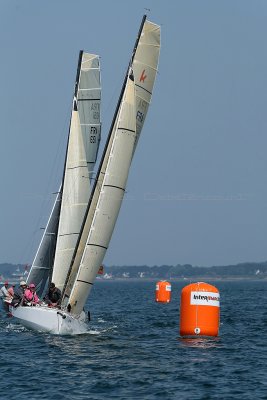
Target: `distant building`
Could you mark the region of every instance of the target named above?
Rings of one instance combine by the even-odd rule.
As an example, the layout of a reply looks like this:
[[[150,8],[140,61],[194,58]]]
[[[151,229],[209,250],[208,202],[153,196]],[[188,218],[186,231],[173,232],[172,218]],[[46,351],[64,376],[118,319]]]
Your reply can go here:
[[[112,274],[106,273],[105,273],[103,277],[103,279],[112,279],[113,278]]]

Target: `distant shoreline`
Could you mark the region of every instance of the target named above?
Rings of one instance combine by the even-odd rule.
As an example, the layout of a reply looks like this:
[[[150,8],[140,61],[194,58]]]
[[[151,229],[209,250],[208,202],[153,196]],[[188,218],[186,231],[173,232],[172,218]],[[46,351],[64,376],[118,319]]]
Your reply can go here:
[[[175,282],[180,282],[187,283],[199,281],[221,282],[234,281],[267,281],[267,261],[251,263],[247,262],[234,265],[206,267],[199,267],[188,264],[178,264],[174,266],[169,265],[153,266],[152,267],[144,265],[140,266],[113,266],[103,265],[102,274],[97,276],[97,281],[101,281],[140,282],[154,282],[162,280],[169,280]],[[6,263],[0,265],[0,282],[2,283],[7,280],[11,284],[18,284],[20,280],[27,280],[27,276],[30,270],[30,265],[15,265]]]
[[[232,276],[226,277],[210,277],[207,276],[203,277],[197,277],[187,278],[185,279],[176,277],[172,278],[137,278],[111,278],[107,279],[103,278],[97,278],[95,282],[113,282],[117,281],[124,282],[156,282],[161,281],[180,282],[189,283],[197,281],[197,282],[212,281],[266,281],[267,283],[267,277],[258,277],[260,278],[252,277],[230,277]]]

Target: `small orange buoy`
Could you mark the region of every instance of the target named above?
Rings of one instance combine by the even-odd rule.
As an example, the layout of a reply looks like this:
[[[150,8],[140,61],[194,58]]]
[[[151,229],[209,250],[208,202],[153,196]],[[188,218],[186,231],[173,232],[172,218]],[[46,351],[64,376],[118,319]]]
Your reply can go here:
[[[155,298],[156,302],[160,302],[169,303],[171,299],[171,285],[169,282],[165,281],[158,281],[156,285]]]
[[[219,292],[217,288],[209,284],[202,282],[198,282],[189,285],[183,288],[181,293],[180,316],[180,336],[218,336],[219,330],[220,306],[219,298],[220,299]]]

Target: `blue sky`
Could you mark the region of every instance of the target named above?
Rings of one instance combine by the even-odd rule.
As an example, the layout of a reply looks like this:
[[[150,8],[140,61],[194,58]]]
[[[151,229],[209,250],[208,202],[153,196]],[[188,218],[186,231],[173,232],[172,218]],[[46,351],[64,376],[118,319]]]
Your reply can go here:
[[[0,75],[1,144],[0,149],[1,192],[0,203],[0,262],[31,263],[48,216],[55,192],[58,188],[62,173],[64,155],[78,54],[80,49],[101,55],[102,87],[102,147],[106,138],[125,72],[145,8],[149,8],[148,19],[162,25],[162,45],[158,75],[149,112],[131,168],[126,195],[105,261],[105,265],[135,265],[190,264],[207,266],[267,260],[267,190],[266,186],[267,164],[267,44],[267,2],[263,0],[163,0],[129,1],[49,0],[45,2],[33,0],[0,0],[0,40],[1,52]]]

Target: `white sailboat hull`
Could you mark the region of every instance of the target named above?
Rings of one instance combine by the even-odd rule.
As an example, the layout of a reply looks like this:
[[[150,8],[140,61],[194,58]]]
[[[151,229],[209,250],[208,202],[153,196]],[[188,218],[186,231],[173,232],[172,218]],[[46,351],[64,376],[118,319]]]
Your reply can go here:
[[[28,307],[20,306],[16,308],[11,307],[11,313],[14,318],[21,324],[27,328],[39,331],[53,334],[64,335],[70,335],[86,333],[88,330],[88,326],[85,320],[85,315],[84,311],[79,317],[74,317],[68,313],[64,311],[57,309],[52,308],[45,306],[38,306]]]

